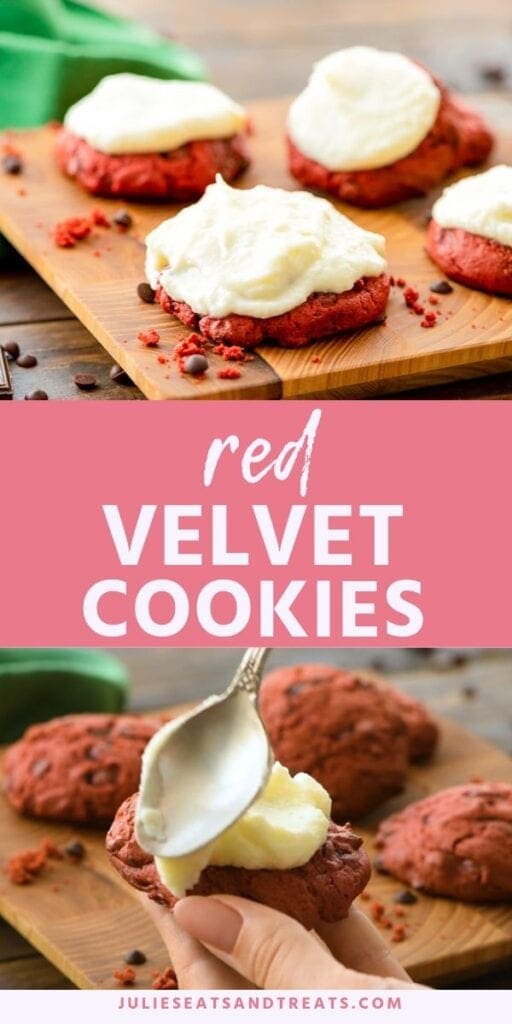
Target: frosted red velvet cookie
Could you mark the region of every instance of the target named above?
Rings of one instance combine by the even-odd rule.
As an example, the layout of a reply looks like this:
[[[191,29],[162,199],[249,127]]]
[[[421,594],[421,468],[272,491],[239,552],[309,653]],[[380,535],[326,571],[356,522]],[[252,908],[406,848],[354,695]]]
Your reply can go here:
[[[225,866],[209,866],[203,869],[198,882],[189,893],[196,895],[209,895],[223,893],[241,896],[267,905],[295,918],[308,928],[318,927],[322,922],[334,922],[346,916],[352,902],[367,884],[370,874],[370,866],[360,838],[355,835],[348,826],[335,825],[331,823],[324,843],[305,865],[285,870],[269,869],[249,869]],[[120,807],[107,836],[106,845],[110,860],[125,880],[157,902],[172,909],[177,899],[160,879],[152,855],[143,851],[137,842],[134,834],[137,793]]]
[[[376,841],[379,869],[385,870],[412,887],[434,894],[474,902],[512,900],[512,785],[494,782],[463,785],[444,790],[413,804],[385,820],[380,826]]]
[[[244,110],[218,89],[205,83],[161,80],[130,74],[119,74],[105,77],[93,91],[69,109],[56,139],[56,158],[61,169],[76,180],[90,193],[107,197],[183,201],[198,198],[219,172],[230,182],[249,165],[246,143],[247,119]]]
[[[361,229],[325,200],[303,192],[290,192],[261,185],[249,190],[232,189],[219,177],[198,203],[159,225],[147,238],[146,275],[164,309],[214,341],[251,347],[267,340],[295,348],[322,337],[364,326],[383,319],[389,294],[383,236]]]
[[[409,740],[406,727],[395,700],[390,697],[386,690],[350,671],[323,664],[307,664],[276,669],[264,678],[260,692],[260,709],[275,756],[293,772],[308,772],[328,790],[333,802],[333,816],[336,820],[357,819],[403,788],[408,764]]]
[[[287,133],[290,171],[300,183],[310,188],[327,192],[347,202],[364,207],[384,206],[426,193],[452,172],[464,166],[473,166],[485,160],[492,146],[493,138],[482,117],[455,97],[427,70],[403,55],[366,47],[353,47],[331,54],[316,64],[306,88],[294,101],[288,114]]]
[[[512,167],[500,165],[478,175],[463,179],[445,189],[441,197],[434,205],[427,235],[426,249],[431,258],[443,269],[447,276],[458,282],[473,288],[512,297]]]

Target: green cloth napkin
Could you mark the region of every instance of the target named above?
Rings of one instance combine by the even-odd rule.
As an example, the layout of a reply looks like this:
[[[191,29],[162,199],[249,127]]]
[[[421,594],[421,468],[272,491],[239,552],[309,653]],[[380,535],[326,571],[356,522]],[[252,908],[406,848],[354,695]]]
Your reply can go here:
[[[87,93],[107,74],[128,71],[164,78],[201,79],[205,76],[203,65],[197,56],[176,42],[168,40],[140,24],[101,11],[94,7],[72,0],[0,0],[0,128],[36,126],[54,118],[60,119],[71,104]]]

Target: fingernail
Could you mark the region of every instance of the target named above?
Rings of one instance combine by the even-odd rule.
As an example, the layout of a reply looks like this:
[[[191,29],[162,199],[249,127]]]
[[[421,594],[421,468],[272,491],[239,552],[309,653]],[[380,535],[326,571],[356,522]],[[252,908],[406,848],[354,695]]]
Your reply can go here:
[[[234,947],[243,923],[241,915],[231,907],[212,897],[192,896],[179,900],[174,909],[174,915],[176,922],[194,938],[203,943],[228,953],[232,951]]]

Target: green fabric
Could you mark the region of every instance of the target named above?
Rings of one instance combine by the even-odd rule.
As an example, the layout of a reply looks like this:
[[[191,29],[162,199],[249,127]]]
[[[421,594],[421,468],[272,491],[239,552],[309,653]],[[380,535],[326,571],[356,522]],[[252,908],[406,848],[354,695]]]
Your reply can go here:
[[[199,58],[178,43],[166,39],[142,25],[101,11],[94,7],[71,0],[0,0],[0,128],[36,126],[54,118],[60,119],[71,104],[90,91],[104,75],[125,71],[163,78],[204,79],[204,68]]]
[[[129,692],[129,678],[125,667],[119,660],[100,650],[11,648],[0,650],[0,743],[11,742],[19,737],[29,725],[65,714],[83,712],[121,712],[126,705]]]

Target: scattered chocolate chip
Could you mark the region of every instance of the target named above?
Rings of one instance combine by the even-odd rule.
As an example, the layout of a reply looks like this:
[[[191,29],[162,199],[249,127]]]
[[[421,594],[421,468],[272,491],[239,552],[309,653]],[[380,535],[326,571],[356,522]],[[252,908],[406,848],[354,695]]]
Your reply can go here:
[[[8,341],[1,345],[2,349],[10,360],[17,360],[20,355],[20,349],[19,344],[15,341]]]
[[[2,159],[2,167],[5,173],[15,175],[21,173],[23,166],[21,158],[15,154],[6,154]]]
[[[73,379],[76,386],[81,390],[87,391],[96,388],[97,384],[97,381],[94,375],[87,373],[76,373]]]
[[[505,80],[507,76],[507,71],[502,65],[496,64],[491,64],[487,65],[482,65],[479,69],[479,74],[483,80],[491,84],[502,84]]]
[[[32,368],[36,366],[38,362],[37,358],[33,354],[27,354],[20,356],[16,359],[16,363],[19,367],[28,368]]]
[[[110,371],[110,377],[113,382],[120,384],[131,384],[133,383],[131,379],[123,368],[117,364],[113,364]]]
[[[374,866],[376,870],[383,874],[387,874],[388,873],[381,858],[377,856],[374,860]]]
[[[291,696],[300,694],[305,688],[305,683],[296,683],[290,685],[287,689],[287,694]]]
[[[461,652],[454,651],[450,649],[438,649],[433,652],[431,659],[431,663],[437,668],[444,670],[459,667],[467,663],[468,657]]]
[[[452,285],[448,281],[444,280],[440,280],[440,281],[432,283],[429,287],[430,291],[435,293],[444,295],[452,293],[454,290]]]
[[[209,363],[205,356],[198,354],[194,354],[189,356],[184,360],[183,367],[184,372],[188,374],[195,375],[203,373],[208,369]]]
[[[137,949],[133,949],[126,954],[125,959],[125,963],[131,965],[141,965],[145,963],[147,959],[146,955],[141,951]]]
[[[478,691],[476,687],[471,685],[467,685],[461,688],[461,692],[463,696],[467,699],[474,699],[478,695]]]
[[[133,221],[132,217],[127,210],[121,209],[114,214],[113,218],[113,223],[120,227],[124,228],[128,228],[132,225]]]
[[[418,897],[412,892],[407,890],[403,890],[398,892],[393,895],[393,902],[400,904],[410,905],[414,904],[418,901]]]
[[[144,302],[150,304],[155,301],[156,292],[155,291],[148,282],[140,282],[137,287],[137,294],[140,299]]]
[[[35,389],[25,395],[25,400],[48,400],[49,396],[48,396],[47,392],[41,389]]]
[[[64,848],[64,851],[66,855],[74,860],[82,860],[84,857],[86,852],[84,844],[78,840],[73,840],[68,842]]]

